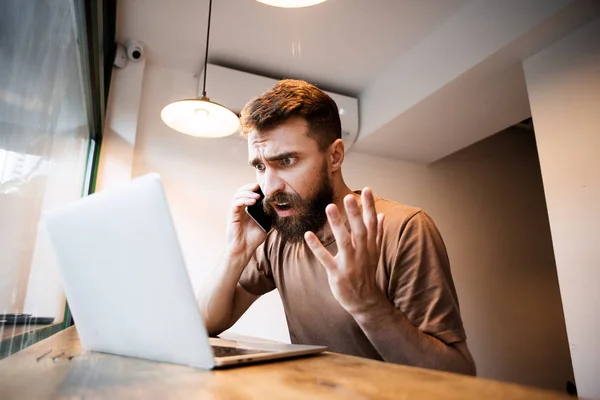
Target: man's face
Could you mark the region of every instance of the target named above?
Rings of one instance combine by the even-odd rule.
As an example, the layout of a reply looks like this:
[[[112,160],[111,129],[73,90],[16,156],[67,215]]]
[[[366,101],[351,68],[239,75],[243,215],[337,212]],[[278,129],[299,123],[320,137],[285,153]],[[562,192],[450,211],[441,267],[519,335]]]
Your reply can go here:
[[[249,161],[256,171],[257,181],[265,195],[264,205],[266,213],[271,216],[275,227],[286,241],[296,242],[301,241],[306,231],[318,231],[326,221],[325,207],[334,200],[326,154],[319,151],[316,141],[308,136],[308,126],[302,118],[292,118],[284,123],[268,131],[260,133],[253,131],[248,134]]]

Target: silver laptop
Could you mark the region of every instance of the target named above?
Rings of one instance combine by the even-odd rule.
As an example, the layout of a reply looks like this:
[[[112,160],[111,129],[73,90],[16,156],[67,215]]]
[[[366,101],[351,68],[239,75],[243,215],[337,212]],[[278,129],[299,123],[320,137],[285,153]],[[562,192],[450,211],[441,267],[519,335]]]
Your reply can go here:
[[[194,295],[159,175],[153,173],[135,179],[125,185],[96,193],[63,207],[44,214],[43,218],[55,252],[68,303],[75,321],[82,346],[89,350],[209,369],[258,361],[279,359],[322,352],[327,347],[268,343],[261,341],[243,342],[209,338]]]

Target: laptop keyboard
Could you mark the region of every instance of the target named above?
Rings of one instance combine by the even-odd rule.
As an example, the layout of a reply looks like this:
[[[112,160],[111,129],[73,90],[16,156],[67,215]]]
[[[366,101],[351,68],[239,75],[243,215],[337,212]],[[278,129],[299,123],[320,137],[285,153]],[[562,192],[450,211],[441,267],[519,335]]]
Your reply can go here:
[[[268,353],[268,351],[262,350],[256,350],[240,348],[211,345],[215,357],[222,357],[235,356],[253,354],[264,353]]]

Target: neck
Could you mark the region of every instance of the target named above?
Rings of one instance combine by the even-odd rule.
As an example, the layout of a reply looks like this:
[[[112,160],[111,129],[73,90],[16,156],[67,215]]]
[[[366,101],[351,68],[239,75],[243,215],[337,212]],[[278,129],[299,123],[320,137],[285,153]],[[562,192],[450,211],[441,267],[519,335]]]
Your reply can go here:
[[[342,178],[338,175],[333,177],[332,181],[333,195],[333,202],[337,207],[342,216],[343,219],[346,220],[346,214],[344,204],[344,197],[352,193],[360,204],[360,195],[355,194],[345,183]],[[318,236],[321,241],[324,242],[330,241],[333,235],[326,220],[324,225],[319,231]]]
[[[349,194],[352,194],[360,205],[360,196],[352,191],[345,183],[341,175],[341,174],[333,178],[333,186],[334,196],[333,203],[337,206],[340,213],[345,217],[346,214],[344,204],[344,197]]]

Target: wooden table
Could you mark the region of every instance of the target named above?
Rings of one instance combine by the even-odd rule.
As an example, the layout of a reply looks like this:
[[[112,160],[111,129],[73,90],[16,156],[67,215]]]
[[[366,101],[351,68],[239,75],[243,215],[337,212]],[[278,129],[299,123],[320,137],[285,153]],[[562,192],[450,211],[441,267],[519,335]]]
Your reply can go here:
[[[72,327],[0,361],[0,396],[1,400],[24,399],[168,399],[269,399],[273,398],[332,399],[487,399],[567,400],[573,398],[558,393],[459,375],[390,364],[354,357],[330,353],[298,359],[232,368],[227,370],[205,371],[182,366],[85,351],[81,349],[76,330]]]

